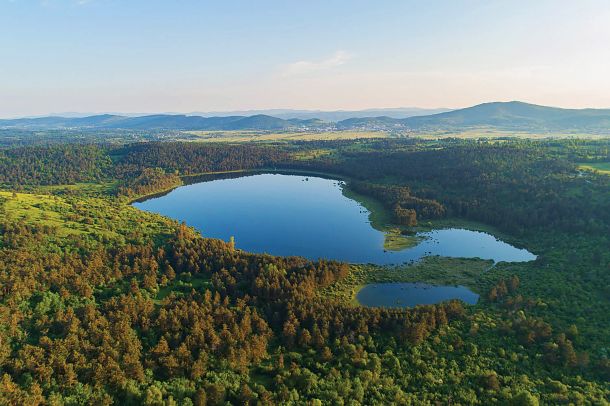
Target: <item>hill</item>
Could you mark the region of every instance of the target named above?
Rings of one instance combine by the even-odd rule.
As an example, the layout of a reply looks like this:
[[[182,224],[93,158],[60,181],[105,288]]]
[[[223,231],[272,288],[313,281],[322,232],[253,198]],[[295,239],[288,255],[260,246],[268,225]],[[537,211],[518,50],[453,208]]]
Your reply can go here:
[[[321,120],[313,119],[302,120],[298,119],[287,120],[266,115],[209,117],[163,114],[132,117],[113,115],[100,115],[76,118],[72,117],[47,117],[10,119],[0,120],[0,128],[54,129],[78,128],[150,130],[154,129],[177,130],[281,130],[320,126],[325,124]]]
[[[263,115],[267,115],[288,120],[291,119],[300,119],[304,120],[311,119],[316,119],[328,122],[336,122],[352,118],[373,117],[385,116],[397,119],[402,119],[414,116],[419,116],[435,114],[443,112],[450,111],[450,109],[444,108],[435,108],[431,109],[412,107],[405,107],[401,108],[379,108],[360,110],[306,110],[284,109],[251,110],[216,112],[194,112],[190,114],[206,117],[242,116]]]
[[[531,131],[579,131],[610,132],[610,109],[566,109],[536,105],[515,101],[510,102],[498,102],[486,103],[462,109],[424,116],[416,116],[403,119],[396,119],[388,117],[374,117],[354,118],[341,121],[336,124],[339,129],[374,128],[413,130],[443,130],[485,127],[508,130]]]
[[[303,118],[284,118],[263,114],[245,116],[239,115],[206,117],[195,115],[163,114],[139,116],[135,117],[109,114],[84,117],[48,117],[9,119],[0,120],[0,128],[39,129],[61,129],[71,128],[88,129],[181,130],[221,131],[242,130],[272,131],[305,129],[372,130],[392,130],[415,131],[465,129],[482,127],[501,130],[528,131],[544,132],[549,131],[610,133],[610,109],[566,109],[536,105],[517,101],[485,103],[462,109],[433,114],[399,118],[384,115],[365,117],[352,117],[335,122],[327,121],[315,117]],[[382,112],[385,110],[370,110],[366,112]]]
[[[80,127],[96,127],[109,125],[113,122],[119,122],[126,117],[115,115],[106,114],[102,115],[96,115],[84,117],[64,117],[54,116],[31,118],[5,119],[0,119],[0,127],[27,128],[57,128]]]
[[[515,101],[510,102],[500,102],[486,103],[463,109],[426,116],[412,117],[400,121],[405,127],[414,128],[474,127],[485,126],[507,129],[529,130],[533,129],[540,130],[610,130],[610,109],[566,109],[536,105]]]

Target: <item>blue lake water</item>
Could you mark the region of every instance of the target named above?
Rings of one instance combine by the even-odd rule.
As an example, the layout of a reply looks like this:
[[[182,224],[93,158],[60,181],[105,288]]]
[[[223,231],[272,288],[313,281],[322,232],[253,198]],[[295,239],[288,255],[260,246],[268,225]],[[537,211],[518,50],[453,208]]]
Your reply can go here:
[[[458,299],[463,301],[468,304],[476,304],[480,296],[463,286],[439,286],[422,283],[377,283],[367,285],[358,292],[356,298],[361,305],[372,307],[413,307],[417,305],[425,305],[434,304],[453,299]]]
[[[519,249],[497,239],[490,234],[462,229],[444,229],[418,234],[422,239],[418,245],[399,251],[384,251],[384,233],[373,228],[368,218],[370,213],[359,203],[342,195],[341,182],[324,178],[279,174],[258,174],[228,179],[217,179],[180,187],[164,195],[133,204],[140,209],[161,214],[186,223],[198,229],[204,236],[229,240],[233,235],[237,248],[247,251],[285,256],[296,255],[312,259],[325,258],[357,263],[396,264],[418,260],[427,255],[490,259],[496,261],[527,261],[535,259],[534,255],[524,249]]]

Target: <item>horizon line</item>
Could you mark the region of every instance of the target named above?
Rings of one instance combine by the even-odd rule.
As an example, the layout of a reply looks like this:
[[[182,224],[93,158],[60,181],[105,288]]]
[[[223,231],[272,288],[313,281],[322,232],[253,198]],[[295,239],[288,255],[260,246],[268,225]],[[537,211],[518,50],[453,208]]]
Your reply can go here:
[[[187,112],[166,111],[164,112],[118,112],[114,111],[86,112],[71,111],[40,114],[0,117],[3,120],[26,119],[31,119],[52,117],[63,118],[81,118],[105,115],[111,115],[127,117],[142,117],[156,115],[179,115],[197,117],[214,117],[213,114],[221,114],[259,112],[270,112],[274,111],[316,113],[337,113],[360,112],[379,110],[399,110],[403,109],[424,110],[438,110],[455,111],[487,104],[500,103],[520,103],[537,106],[555,108],[567,110],[610,110],[610,107],[578,107],[580,108],[554,106],[534,103],[518,100],[510,100],[506,101],[495,101],[483,102],[462,107],[423,107],[411,106],[389,107],[372,107],[360,109],[317,109],[295,108],[260,108],[225,110],[193,111]],[[256,115],[263,113],[253,114]]]

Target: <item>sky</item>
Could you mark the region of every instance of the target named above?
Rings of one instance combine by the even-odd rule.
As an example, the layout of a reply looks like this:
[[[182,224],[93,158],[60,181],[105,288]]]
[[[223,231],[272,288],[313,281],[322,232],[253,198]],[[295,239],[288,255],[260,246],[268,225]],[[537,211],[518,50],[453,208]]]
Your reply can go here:
[[[492,101],[520,100],[538,104],[576,108],[591,107],[610,108],[610,2],[606,0],[423,0],[419,1],[351,0],[205,1],[117,0],[0,0],[0,118],[67,112],[113,112],[134,113],[218,111],[281,108],[335,110],[397,107],[456,108]]]

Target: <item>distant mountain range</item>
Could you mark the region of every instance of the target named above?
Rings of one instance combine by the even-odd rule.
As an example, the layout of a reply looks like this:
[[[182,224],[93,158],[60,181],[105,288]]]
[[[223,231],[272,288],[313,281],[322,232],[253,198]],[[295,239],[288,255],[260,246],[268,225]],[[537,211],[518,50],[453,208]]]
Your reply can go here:
[[[275,114],[235,115],[205,117],[200,115],[160,114],[133,117],[120,115],[107,114],[82,117],[47,117],[8,119],[0,120],[0,128],[41,129],[122,129],[145,130],[247,130],[270,131],[316,129],[340,129],[397,130],[441,130],[462,129],[482,127],[521,131],[590,131],[610,133],[610,109],[566,109],[542,106],[515,101],[486,103],[467,108],[422,115],[414,115],[402,118],[396,117],[415,113],[416,109],[392,109],[366,110],[358,112],[319,112],[290,110],[274,110]],[[394,111],[394,117],[375,113]],[[421,113],[427,110],[416,110]],[[352,116],[356,113],[363,116]],[[374,116],[365,116],[369,113]]]
[[[310,126],[319,127],[322,122],[316,119],[293,119],[287,120],[266,115],[241,116],[209,117],[178,115],[149,115],[137,117],[130,117],[107,114],[75,118],[71,117],[46,117],[0,120],[0,127],[9,128],[52,129],[68,128],[75,129],[121,129],[144,130],[162,129],[169,130],[282,130],[293,128],[306,128]]]
[[[382,108],[359,110],[337,110],[333,111],[315,110],[281,109],[247,110],[202,112],[179,113],[173,112],[167,112],[151,114],[143,113],[126,113],[110,112],[98,113],[66,112],[51,114],[44,116],[34,116],[22,117],[30,119],[54,117],[55,118],[81,118],[93,116],[104,116],[139,117],[154,115],[170,116],[173,115],[198,116],[207,118],[214,117],[226,117],[239,116],[246,117],[258,115],[266,115],[287,120],[294,119],[317,119],[328,122],[336,122],[350,118],[384,116],[399,119],[417,116],[430,115],[450,111],[452,109],[444,108],[427,108],[408,107],[404,108]]]
[[[244,116],[258,115],[262,114],[284,119],[318,119],[327,122],[337,122],[351,118],[366,117],[374,117],[383,116],[400,119],[416,116],[421,116],[435,114],[450,111],[452,109],[442,108],[430,109],[410,107],[408,108],[385,108],[358,110],[339,110],[333,111],[311,110],[278,109],[256,110],[248,110],[240,111],[204,113],[198,112],[191,113],[191,115],[197,115],[205,117],[221,116],[231,116],[235,115]]]

